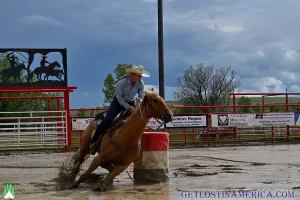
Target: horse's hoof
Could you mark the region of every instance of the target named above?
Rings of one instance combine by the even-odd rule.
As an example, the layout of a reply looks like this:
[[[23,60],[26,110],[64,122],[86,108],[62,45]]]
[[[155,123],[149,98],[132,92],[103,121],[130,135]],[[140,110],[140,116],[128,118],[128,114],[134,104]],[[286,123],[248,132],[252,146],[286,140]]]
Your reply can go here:
[[[73,184],[67,188],[70,190],[75,189],[78,187],[78,184],[74,183],[76,184]]]
[[[101,186],[100,186],[96,188],[95,187],[94,191],[101,192],[103,192],[107,190],[105,187]]]

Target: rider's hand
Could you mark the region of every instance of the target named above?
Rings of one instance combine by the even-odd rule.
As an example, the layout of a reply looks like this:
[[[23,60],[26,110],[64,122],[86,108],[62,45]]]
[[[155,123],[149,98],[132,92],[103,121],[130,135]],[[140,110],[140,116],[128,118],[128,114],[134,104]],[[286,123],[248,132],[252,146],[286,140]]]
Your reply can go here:
[[[137,103],[141,103],[141,99],[140,98],[136,98]]]
[[[130,106],[128,110],[132,113],[134,111],[134,107],[132,106]]]

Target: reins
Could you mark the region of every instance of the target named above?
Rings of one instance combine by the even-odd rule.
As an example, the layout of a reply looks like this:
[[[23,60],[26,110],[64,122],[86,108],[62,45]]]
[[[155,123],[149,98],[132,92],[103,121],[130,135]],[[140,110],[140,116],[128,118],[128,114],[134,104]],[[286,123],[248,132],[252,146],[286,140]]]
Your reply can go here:
[[[163,124],[164,126],[164,122],[162,118],[161,117],[162,121],[163,122],[158,121],[155,117],[154,119],[161,125],[156,129],[154,129],[148,126],[147,125],[147,129],[154,130],[158,130]],[[148,115],[146,103],[146,98],[148,97],[144,97],[144,99],[142,103],[143,103],[145,104],[144,108],[145,106],[145,112],[148,118],[152,118]],[[141,105],[139,105],[139,109],[143,120],[145,123],[145,118],[144,120],[143,115],[141,109]],[[154,108],[155,112],[157,112],[159,114],[155,109]],[[151,105],[148,106],[152,107]]]

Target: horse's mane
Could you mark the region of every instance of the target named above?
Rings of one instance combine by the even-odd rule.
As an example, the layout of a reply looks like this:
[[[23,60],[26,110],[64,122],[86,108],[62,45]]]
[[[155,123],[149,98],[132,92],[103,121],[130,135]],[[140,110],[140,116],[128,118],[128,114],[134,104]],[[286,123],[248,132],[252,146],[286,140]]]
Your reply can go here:
[[[85,130],[83,131],[83,135],[87,134],[86,133],[86,132],[93,131],[94,127],[96,123],[95,119],[93,119],[89,124]]]

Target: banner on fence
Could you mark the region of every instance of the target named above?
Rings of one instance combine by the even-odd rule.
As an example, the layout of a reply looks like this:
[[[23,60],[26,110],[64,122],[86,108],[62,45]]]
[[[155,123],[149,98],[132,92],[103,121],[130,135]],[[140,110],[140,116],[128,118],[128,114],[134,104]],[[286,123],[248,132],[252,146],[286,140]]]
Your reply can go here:
[[[164,128],[164,125],[162,125],[159,123],[153,118],[151,118],[148,123],[147,126],[148,127],[152,129],[159,129],[157,128],[162,129]]]
[[[206,115],[202,115],[198,116],[174,116],[172,120],[172,122],[167,123],[166,126],[167,128],[186,127],[206,127],[207,125],[207,119]]]
[[[89,124],[94,118],[73,118],[71,119],[72,123],[72,130],[75,131],[79,131],[79,130],[81,131],[86,129]]]
[[[172,120],[173,121],[166,124],[166,128],[174,128],[197,127],[206,127],[207,125],[207,120],[206,115],[203,115],[199,116],[174,116]],[[161,130],[162,129],[164,128],[164,125],[159,124],[155,119],[151,118],[147,125],[148,127],[152,129],[157,129],[159,126]],[[161,121],[160,119],[159,121]]]
[[[175,128],[184,127],[182,128],[189,127],[206,127],[207,125],[207,119],[206,115],[202,115],[198,116],[174,116],[172,120],[173,121],[166,124],[166,128]],[[89,124],[93,119],[94,118],[72,118],[72,130],[75,131],[81,131],[86,129]],[[154,118],[151,118],[146,126],[152,129],[163,129],[164,125],[159,124]],[[161,121],[160,118],[159,121]]]
[[[212,127],[244,127],[253,126],[254,124],[253,118],[253,114],[213,114],[212,113],[211,118]]]
[[[284,126],[289,125],[291,126],[296,125],[300,125],[300,122],[298,122],[299,117],[300,113],[298,112],[287,112],[283,113],[264,113],[242,114],[212,114],[211,117],[212,127],[242,127],[257,126],[255,127],[262,126]]]
[[[289,112],[285,113],[265,113],[253,114],[254,116],[254,125],[257,126],[279,126],[294,125],[294,113],[292,112]]]

